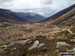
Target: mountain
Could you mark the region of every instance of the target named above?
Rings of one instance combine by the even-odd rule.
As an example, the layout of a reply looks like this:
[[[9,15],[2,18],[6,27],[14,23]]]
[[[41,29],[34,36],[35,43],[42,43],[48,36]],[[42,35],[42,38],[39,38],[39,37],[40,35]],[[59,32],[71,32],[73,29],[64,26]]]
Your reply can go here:
[[[50,17],[49,17],[42,21],[46,21],[53,20],[60,17],[61,16],[65,14],[75,8],[75,4],[71,6],[63,10],[62,10],[55,14]]]
[[[0,19],[3,18],[1,19],[5,18],[9,20],[12,19],[10,20],[22,21],[27,21],[25,20],[24,20],[18,16],[13,13],[12,11],[5,9],[0,9]]]
[[[38,14],[30,13],[17,12],[13,12],[9,10],[5,9],[0,9],[0,20],[2,21],[6,21],[7,20],[8,22],[8,20],[11,21],[13,20],[21,22],[37,22],[43,19],[44,17]],[[4,19],[5,19],[5,20],[4,20]]]
[[[44,19],[44,16],[37,14],[33,13],[29,13],[19,12],[15,12],[15,14],[23,19],[25,19],[29,22],[38,22]]]

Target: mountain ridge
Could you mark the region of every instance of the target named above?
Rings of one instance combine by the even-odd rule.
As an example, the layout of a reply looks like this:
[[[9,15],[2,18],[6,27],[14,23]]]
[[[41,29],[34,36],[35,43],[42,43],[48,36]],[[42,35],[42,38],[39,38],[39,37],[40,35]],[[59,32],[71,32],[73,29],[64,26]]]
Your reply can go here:
[[[54,20],[53,20],[52,24],[58,25],[62,24],[60,25],[69,25],[71,23],[75,22],[75,8],[70,11],[66,13],[58,18],[57,18]],[[69,23],[68,24],[68,22],[69,22]]]
[[[34,16],[30,14],[32,13],[26,13],[20,12],[22,13],[12,12],[11,10],[3,9],[1,7],[0,12],[0,18],[12,19],[13,20],[21,22],[37,22],[41,19],[43,19],[44,17],[38,14],[33,13],[34,15]],[[21,14],[22,14],[22,15],[21,16]],[[24,15],[24,16],[23,17],[23,15]],[[28,21],[28,19],[29,19],[29,20]],[[32,20],[33,19],[35,20]],[[36,19],[37,19],[37,20],[36,21]],[[40,18],[40,19],[39,19],[39,18]]]
[[[67,8],[62,10],[51,16],[42,21],[43,22],[50,21],[48,20],[53,20],[61,16],[75,8],[75,4]]]

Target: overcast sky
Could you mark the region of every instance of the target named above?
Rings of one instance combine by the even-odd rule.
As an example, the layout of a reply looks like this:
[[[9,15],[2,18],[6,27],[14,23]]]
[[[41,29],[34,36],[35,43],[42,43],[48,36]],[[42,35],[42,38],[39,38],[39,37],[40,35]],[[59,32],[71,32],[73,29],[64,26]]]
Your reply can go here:
[[[18,11],[27,12],[31,12],[40,14],[46,16],[50,16],[55,13],[61,10],[74,4],[75,4],[75,0],[0,0],[0,8],[9,9],[13,11],[17,11],[18,13]]]

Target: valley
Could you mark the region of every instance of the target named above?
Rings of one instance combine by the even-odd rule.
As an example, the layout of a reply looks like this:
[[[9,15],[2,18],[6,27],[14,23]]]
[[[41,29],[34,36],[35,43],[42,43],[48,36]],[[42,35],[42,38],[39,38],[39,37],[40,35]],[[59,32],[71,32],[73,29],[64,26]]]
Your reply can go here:
[[[75,51],[75,7],[74,7],[75,5],[75,4],[74,4],[72,9],[62,15],[51,20],[51,19],[45,22],[41,22],[31,23],[31,22],[29,23],[19,22],[15,20],[11,19],[13,20],[10,19],[10,20],[7,18],[8,19],[4,18],[0,18],[0,56],[60,56],[59,52],[62,51]],[[5,19],[7,20],[4,20]]]

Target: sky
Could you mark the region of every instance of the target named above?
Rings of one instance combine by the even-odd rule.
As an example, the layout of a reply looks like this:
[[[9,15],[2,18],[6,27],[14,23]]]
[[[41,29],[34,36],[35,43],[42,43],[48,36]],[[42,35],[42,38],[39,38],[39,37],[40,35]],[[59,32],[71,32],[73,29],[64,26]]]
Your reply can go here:
[[[37,13],[44,16],[48,17],[63,9],[68,7],[74,4],[75,4],[75,0],[0,0],[0,8],[8,9],[16,12],[30,12]]]

